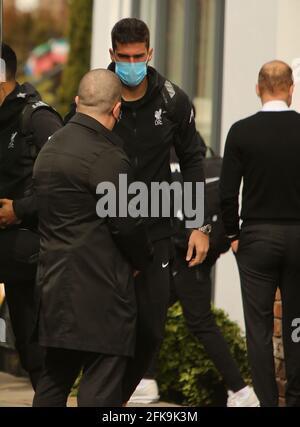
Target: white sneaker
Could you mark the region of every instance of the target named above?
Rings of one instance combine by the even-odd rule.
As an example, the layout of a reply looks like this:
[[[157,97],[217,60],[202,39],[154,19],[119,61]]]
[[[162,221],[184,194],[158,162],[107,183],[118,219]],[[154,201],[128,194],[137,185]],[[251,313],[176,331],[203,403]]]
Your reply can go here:
[[[247,386],[241,390],[237,391],[239,392],[234,393],[230,391],[228,393],[227,407],[260,407],[260,403],[254,391],[251,387]]]
[[[129,403],[138,403],[145,404],[154,403],[158,402],[160,397],[159,394],[158,386],[156,381],[152,379],[142,379],[138,385],[135,391],[131,397],[129,401]]]

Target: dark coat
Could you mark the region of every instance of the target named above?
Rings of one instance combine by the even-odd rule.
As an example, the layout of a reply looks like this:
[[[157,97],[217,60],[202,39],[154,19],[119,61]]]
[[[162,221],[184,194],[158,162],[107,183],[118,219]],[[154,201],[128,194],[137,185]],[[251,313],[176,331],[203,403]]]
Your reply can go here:
[[[142,269],[149,257],[149,248],[143,228],[139,221],[128,218],[98,218],[96,211],[96,203],[99,198],[96,194],[97,185],[103,181],[113,182],[117,186],[120,173],[128,174],[128,183],[132,180],[130,163],[121,148],[117,137],[92,118],[82,114],[76,114],[69,124],[54,135],[41,152],[36,162],[34,173],[34,181],[37,197],[40,222],[41,248],[38,278],[40,301],[39,328],[39,341],[40,345],[115,355],[133,355],[134,350],[136,307],[132,263],[136,269]]]
[[[170,159],[170,152],[173,147],[177,153],[184,182],[205,182],[203,162],[204,156],[199,143],[195,123],[192,104],[187,95],[176,85],[168,81],[153,68],[148,66],[148,89],[143,98],[133,102],[122,101],[122,109],[120,120],[114,129],[114,133],[118,135],[124,143],[123,147],[135,170],[136,181],[144,182],[148,187],[153,182],[171,182]],[[155,241],[171,236],[174,232],[171,227],[170,218],[151,218],[148,222],[150,237]],[[73,105],[70,112],[66,117],[65,121],[69,120],[75,112],[75,105]],[[168,90],[168,104],[166,103],[164,89],[167,84]],[[196,186],[193,186],[193,201],[197,197]],[[115,71],[115,64],[113,62],[109,67],[110,71]],[[207,217],[205,223],[210,222]]]

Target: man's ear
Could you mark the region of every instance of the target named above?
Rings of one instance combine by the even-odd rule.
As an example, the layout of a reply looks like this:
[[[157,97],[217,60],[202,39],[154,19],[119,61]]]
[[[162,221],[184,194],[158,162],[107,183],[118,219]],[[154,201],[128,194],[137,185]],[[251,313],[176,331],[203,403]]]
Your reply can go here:
[[[4,87],[3,83],[5,82],[0,82],[0,105],[1,107],[5,99],[5,94]]]
[[[290,87],[289,92],[289,96],[292,97],[294,92],[295,86],[294,84]]]
[[[256,93],[259,98],[261,98],[261,96],[260,89],[258,84],[256,84]]]
[[[115,106],[112,112],[114,117],[116,118],[119,117],[121,109],[121,102],[119,101]]]
[[[111,48],[109,49],[110,57],[112,62],[115,62],[115,55],[112,49]]]
[[[152,59],[153,55],[153,49],[152,47],[149,51],[149,57],[148,61],[149,63]]]
[[[75,98],[76,107],[78,108],[79,104],[79,98],[78,94]]]

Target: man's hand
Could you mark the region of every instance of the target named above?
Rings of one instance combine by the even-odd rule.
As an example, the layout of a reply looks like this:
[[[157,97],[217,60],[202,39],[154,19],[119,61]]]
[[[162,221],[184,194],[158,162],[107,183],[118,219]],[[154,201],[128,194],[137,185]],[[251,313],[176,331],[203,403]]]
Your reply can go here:
[[[16,223],[18,222],[18,219],[15,214],[13,207],[13,201],[8,199],[0,199],[0,227],[3,228]]]
[[[186,259],[187,262],[189,262],[189,267],[193,267],[202,263],[206,258],[209,247],[209,237],[205,234],[199,230],[194,230],[191,234],[189,239],[188,248]],[[196,252],[196,256],[192,259],[194,251]]]
[[[231,242],[231,248],[235,255],[236,253],[237,255],[239,244],[239,240],[234,240],[236,241]]]

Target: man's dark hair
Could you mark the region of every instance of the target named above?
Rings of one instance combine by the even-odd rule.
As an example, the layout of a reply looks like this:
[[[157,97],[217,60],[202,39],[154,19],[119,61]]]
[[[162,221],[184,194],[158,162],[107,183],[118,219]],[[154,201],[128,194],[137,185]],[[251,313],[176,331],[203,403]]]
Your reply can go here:
[[[7,80],[14,80],[16,76],[17,66],[17,59],[16,55],[14,51],[11,47],[4,43],[2,43],[1,48],[1,57],[4,61],[6,65],[6,76]]]
[[[117,43],[122,44],[145,42],[147,49],[149,49],[150,43],[150,32],[148,26],[141,20],[134,18],[126,18],[117,22],[113,28],[111,34],[113,51],[117,48]]]

